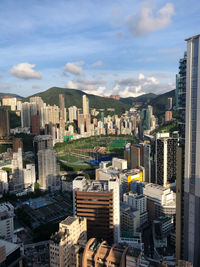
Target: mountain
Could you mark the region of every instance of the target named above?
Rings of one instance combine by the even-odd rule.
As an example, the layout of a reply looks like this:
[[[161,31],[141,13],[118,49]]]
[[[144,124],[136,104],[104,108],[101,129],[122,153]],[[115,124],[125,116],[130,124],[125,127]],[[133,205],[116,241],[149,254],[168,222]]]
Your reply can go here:
[[[138,102],[142,103],[141,109],[149,105],[153,105],[154,114],[157,116],[163,116],[167,102],[167,97],[171,97],[175,98],[175,90],[159,95],[152,93],[145,94],[134,98],[135,97],[121,98],[120,100],[116,100],[112,99],[85,93],[83,91],[79,90],[63,88],[53,87],[45,91],[31,96],[40,96],[46,104],[55,105],[59,105],[59,93],[63,94],[65,100],[65,104],[66,108],[74,105],[81,109],[82,105],[82,97],[84,94],[88,96],[90,108],[103,109],[114,108],[116,114],[120,114],[134,106],[134,103]],[[22,99],[24,101],[29,101],[30,97]]]
[[[53,87],[43,92],[39,93],[38,93],[32,96],[39,96],[48,104],[52,105],[54,104],[59,105],[59,93],[63,94],[65,100],[65,104],[66,108],[67,108],[74,105],[81,109],[82,105],[82,96],[86,94],[89,100],[89,104],[90,108],[102,109],[113,108],[114,108],[116,113],[120,114],[124,112],[132,106],[128,103],[124,103],[121,101],[94,95],[85,93],[83,91],[79,90],[70,89],[55,87]],[[24,99],[24,102],[25,101],[29,100],[31,96],[29,97]]]
[[[0,93],[0,99],[4,97],[14,97],[22,99],[23,97],[16,94],[8,93]]]

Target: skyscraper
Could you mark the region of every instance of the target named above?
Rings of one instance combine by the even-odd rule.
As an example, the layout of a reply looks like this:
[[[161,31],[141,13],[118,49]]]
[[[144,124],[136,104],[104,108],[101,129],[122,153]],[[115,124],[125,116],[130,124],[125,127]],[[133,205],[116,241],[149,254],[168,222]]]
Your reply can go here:
[[[82,99],[83,101],[83,110],[84,118],[88,113],[89,115],[89,100],[86,95],[83,95]]]
[[[169,136],[169,133],[158,133],[156,136],[156,183],[160,185],[166,186],[168,184],[166,183],[171,183],[175,182],[176,178],[176,150],[178,141],[177,138],[173,138]]]
[[[63,94],[59,94],[59,101],[60,115],[60,119],[64,119],[63,120],[65,119],[64,111],[65,107]]]
[[[179,132],[179,146],[177,149],[177,167],[176,190],[176,257],[177,261],[182,259],[183,253],[184,241],[183,243],[184,229],[183,225],[184,223],[184,200],[183,202],[184,196],[184,173],[185,143],[185,121],[186,99],[186,72],[187,58],[187,54],[185,51],[184,57],[179,60],[179,72],[176,76],[176,108],[178,112],[179,116],[178,124]]]
[[[59,174],[59,166],[57,165],[56,158],[56,152],[52,149],[46,149],[42,150],[39,150],[37,154],[38,158],[38,182],[42,190],[49,190],[47,189],[54,190],[58,190],[59,188],[60,183]]]
[[[6,109],[2,108],[1,110],[0,108],[0,137],[6,137],[10,135],[10,129],[9,116],[8,109]]]
[[[117,179],[113,179],[106,181],[97,181],[87,180],[83,177],[77,177],[73,182],[73,199],[74,215],[83,217],[87,218],[87,228],[88,238],[94,237],[100,240],[106,240],[112,244],[114,240],[114,242],[118,242],[120,234],[120,205],[119,182]]]
[[[200,203],[200,111],[200,84],[199,80],[200,66],[200,34],[187,39],[187,60],[186,83],[186,105],[185,150],[185,163],[184,186],[184,255],[185,259],[191,262],[195,267],[200,266]]]

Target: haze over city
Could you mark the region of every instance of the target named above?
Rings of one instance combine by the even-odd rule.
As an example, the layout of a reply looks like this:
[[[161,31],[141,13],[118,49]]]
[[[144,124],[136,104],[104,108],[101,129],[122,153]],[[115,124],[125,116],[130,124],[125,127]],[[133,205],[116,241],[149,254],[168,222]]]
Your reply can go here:
[[[88,93],[100,95],[120,94],[121,97],[136,96],[147,92],[161,93],[175,89],[175,75],[178,66],[177,62],[186,49],[185,38],[198,33],[200,19],[199,15],[200,5],[198,1],[133,1],[129,0],[123,1],[112,1],[108,0],[98,1],[81,0],[73,1],[27,1],[23,0],[17,1],[10,1],[2,0],[0,4],[0,26],[1,34],[0,55],[1,59],[0,66],[0,92],[9,93],[16,93],[23,96],[31,95],[55,86],[71,88],[83,90]]]

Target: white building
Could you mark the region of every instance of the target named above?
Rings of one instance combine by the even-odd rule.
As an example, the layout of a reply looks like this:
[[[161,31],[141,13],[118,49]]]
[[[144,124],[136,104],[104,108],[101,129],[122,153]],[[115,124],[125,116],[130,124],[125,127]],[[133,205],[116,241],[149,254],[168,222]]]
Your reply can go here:
[[[128,192],[123,195],[123,202],[127,204],[129,206],[137,210],[139,210],[140,216],[140,223],[141,225],[145,223],[148,219],[147,206],[147,197],[144,195],[137,195],[137,194],[132,192]]]
[[[26,169],[24,169],[24,181],[25,187],[28,186],[32,186],[33,188],[36,181],[35,166],[35,164],[27,164],[26,167]]]
[[[72,106],[68,108],[69,116],[69,121],[72,122],[75,120],[77,120],[77,107],[76,106]]]
[[[39,178],[38,182],[42,190],[47,190],[49,189],[54,190],[58,190],[60,186],[59,171],[59,167],[56,161],[56,152],[52,149],[42,149],[44,150],[39,150],[37,154],[38,160],[38,172]]]
[[[8,202],[6,203],[1,203],[0,206],[0,237],[4,239],[11,239],[13,235],[14,231],[14,226],[13,222],[14,214],[14,207]]]
[[[8,177],[7,172],[1,169],[0,170],[0,193],[3,193],[8,191]]]
[[[113,169],[120,170],[128,169],[127,168],[127,160],[122,159],[118,158],[113,158],[112,161],[112,165]]]
[[[74,266],[72,267],[80,266],[78,260],[76,256],[76,248],[78,249],[79,244],[80,245],[85,245],[87,241],[87,230],[86,219],[82,217],[73,217],[69,216],[64,220],[60,222],[59,227],[59,231],[53,235],[51,236],[50,241],[49,247],[50,255],[50,267],[63,267]]]
[[[161,216],[164,215],[175,216],[176,212],[176,195],[170,188],[166,188],[157,184],[149,183],[150,184],[146,184],[143,190],[143,194],[148,197],[147,198],[147,206],[148,214],[150,219],[156,219]]]

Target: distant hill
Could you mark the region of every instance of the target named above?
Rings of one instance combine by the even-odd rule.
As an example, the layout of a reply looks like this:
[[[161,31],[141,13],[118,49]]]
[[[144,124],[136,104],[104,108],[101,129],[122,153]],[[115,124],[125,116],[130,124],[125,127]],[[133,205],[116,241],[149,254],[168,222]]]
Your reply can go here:
[[[122,102],[122,101],[109,98],[105,98],[103,97],[90,94],[87,94],[80,90],[69,89],[65,88],[53,87],[43,92],[39,93],[38,93],[32,96],[40,96],[47,104],[53,105],[54,104],[59,105],[59,93],[63,94],[65,100],[65,104],[66,108],[67,108],[74,105],[78,107],[78,108],[82,108],[82,97],[83,95],[87,95],[89,102],[90,108],[102,109],[113,108],[114,108],[116,113],[120,114],[124,112],[131,107],[131,104]],[[24,99],[24,101],[28,101],[31,96],[29,97]]]
[[[157,116],[163,116],[167,102],[167,97],[171,97],[175,98],[175,90],[159,95],[151,93],[146,94],[136,97],[121,98],[120,100],[116,100],[109,98],[107,98],[90,94],[87,94],[80,90],[71,89],[65,88],[53,87],[45,91],[31,96],[39,96],[48,104],[53,105],[59,105],[59,95],[60,93],[64,95],[66,109],[67,108],[74,105],[81,109],[82,105],[82,97],[84,94],[88,96],[90,108],[102,109],[113,108],[115,109],[116,114],[120,114],[124,112],[134,106],[134,103],[139,102],[143,103],[141,108],[151,105],[153,106],[154,114]],[[30,97],[24,98],[23,101],[29,101]]]
[[[23,97],[16,94],[8,93],[0,93],[0,99],[2,99],[4,97],[12,97],[21,98],[22,100]]]

